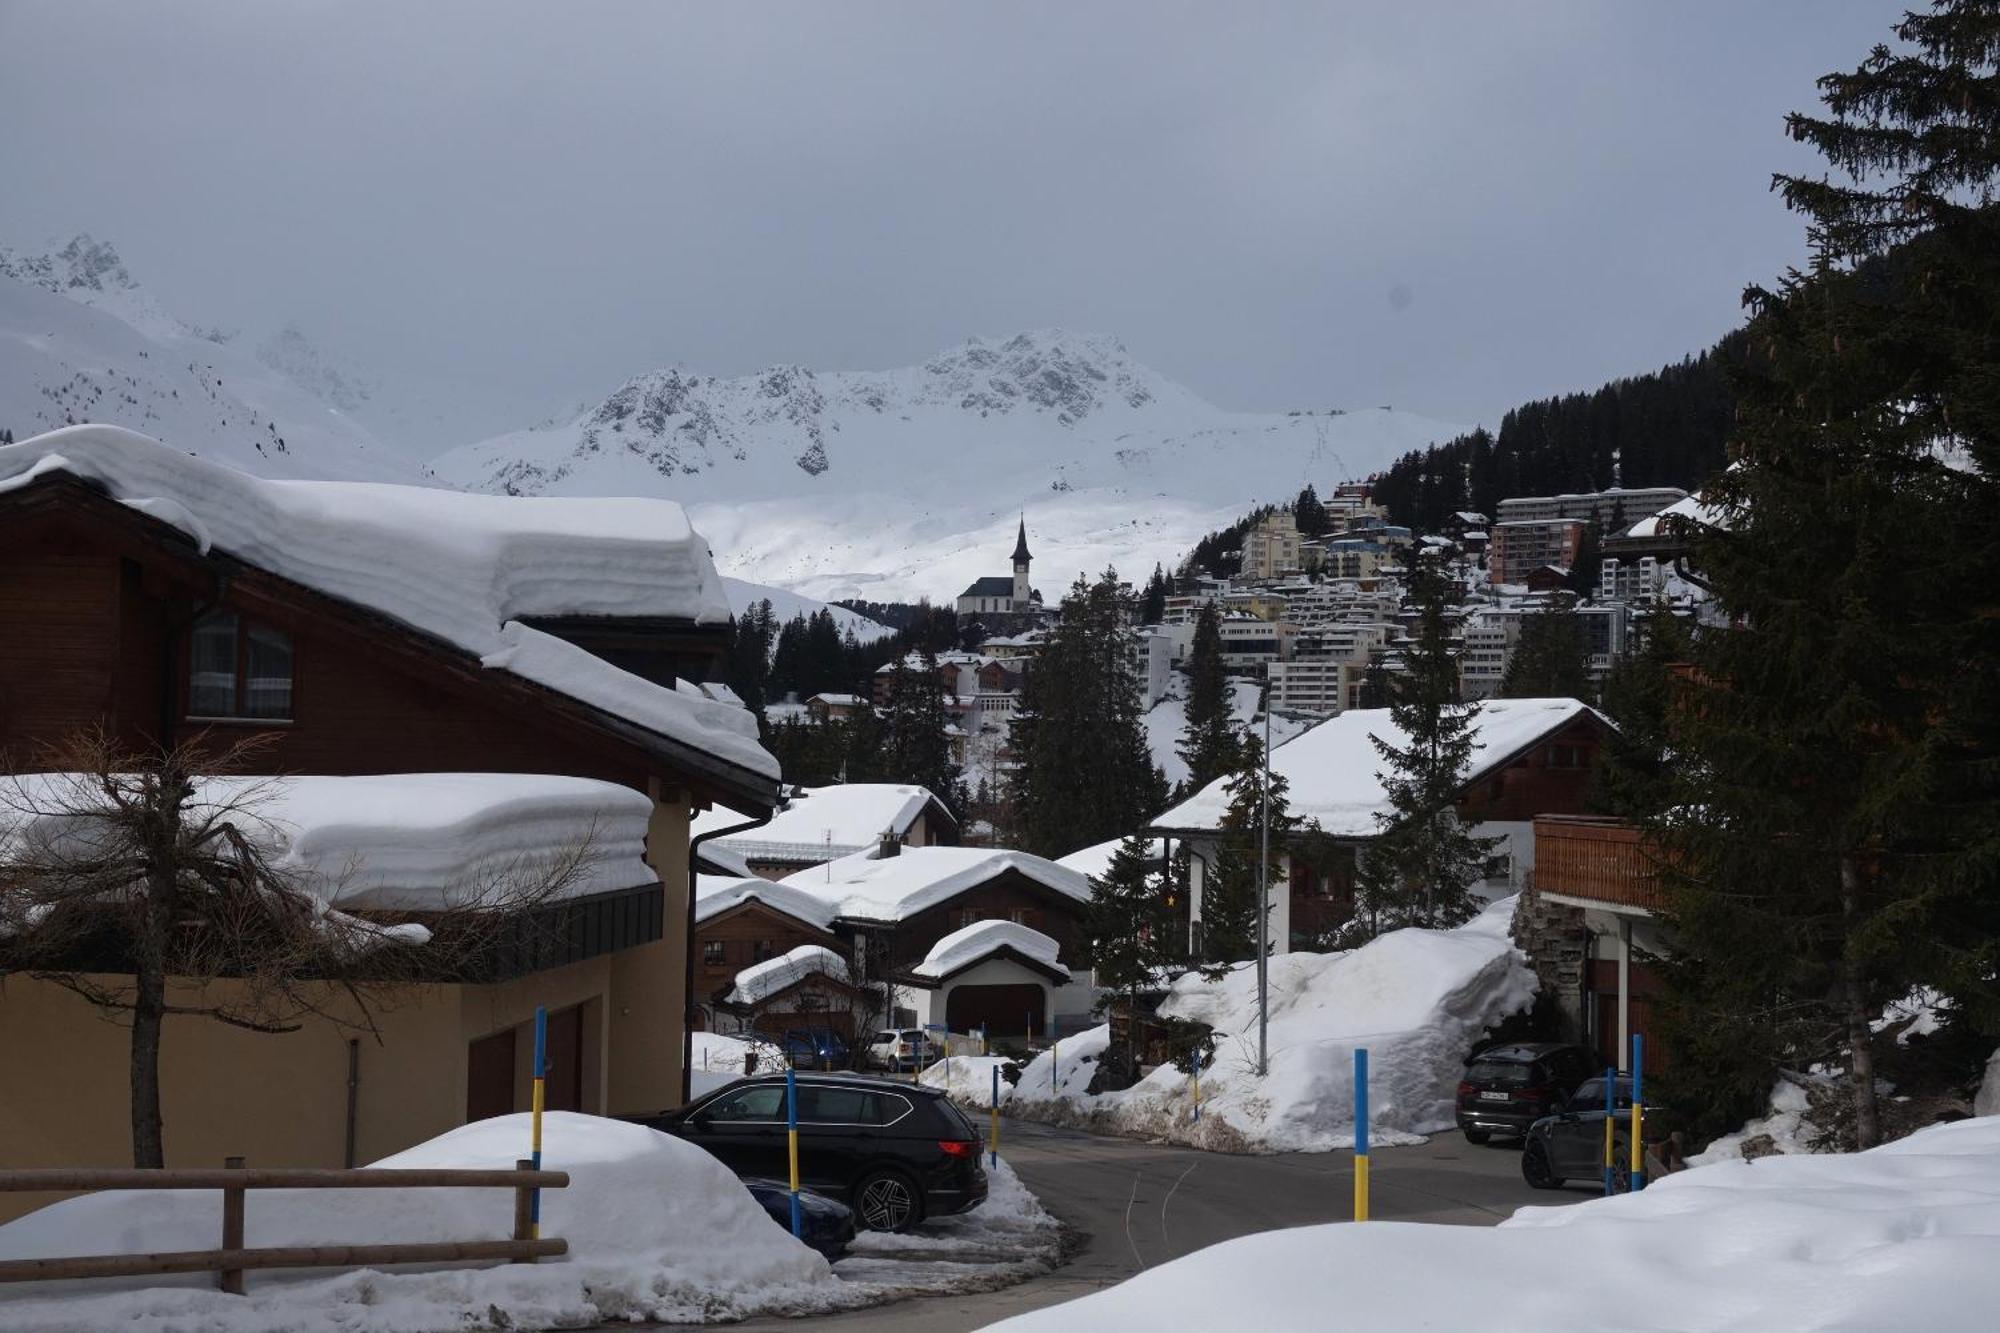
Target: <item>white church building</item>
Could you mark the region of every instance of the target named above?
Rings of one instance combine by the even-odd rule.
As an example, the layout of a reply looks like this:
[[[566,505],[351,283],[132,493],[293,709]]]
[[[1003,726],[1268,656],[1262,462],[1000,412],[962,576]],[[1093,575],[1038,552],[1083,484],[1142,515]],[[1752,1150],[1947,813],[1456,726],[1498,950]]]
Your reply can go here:
[[[1030,585],[1029,571],[1031,559],[1025,535],[1025,520],[1023,516],[1012,558],[1012,577],[994,576],[978,578],[957,597],[955,610],[962,616],[985,614],[1019,614],[1036,609],[1038,602]]]

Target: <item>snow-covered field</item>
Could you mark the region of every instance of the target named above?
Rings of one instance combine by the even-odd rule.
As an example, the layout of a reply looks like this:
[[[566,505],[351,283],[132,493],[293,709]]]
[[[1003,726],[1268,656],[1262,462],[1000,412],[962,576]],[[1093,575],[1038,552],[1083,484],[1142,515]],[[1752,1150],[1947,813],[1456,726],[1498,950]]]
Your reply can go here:
[[[0,1289],[0,1328],[56,1333],[365,1333],[466,1333],[471,1330],[570,1328],[622,1322],[707,1323],[853,1309],[907,1296],[993,1289],[1048,1270],[1060,1257],[1060,1229],[1003,1159],[989,1169],[989,1199],[969,1214],[932,1220],[908,1235],[862,1234],[837,1266],[792,1239],[715,1159],[690,1144],[636,1125],[579,1114],[551,1113],[545,1118],[544,1164],[571,1173],[570,1186],[543,1194],[543,1234],[568,1240],[569,1254],[532,1265],[339,1273],[311,1270],[250,1273],[245,1297],[221,1294],[211,1274],[16,1285]],[[503,1239],[511,1230],[513,1199],[503,1188],[348,1191],[250,1191],[246,1203],[246,1234],[252,1246]],[[0,1226],[0,1260],[171,1250],[211,1245],[220,1234],[220,1196],[206,1191],[133,1191],[80,1196]],[[527,1115],[476,1122],[373,1165],[380,1167],[510,1168],[529,1142]]]
[[[1178,980],[1159,1009],[1166,1015],[1204,1022],[1218,1034],[1212,1066],[1200,1073],[1200,1120],[1196,1121],[1193,1080],[1171,1065],[1161,1066],[1131,1089],[1092,1096],[1086,1088],[1109,1039],[1108,1025],[1094,1028],[1035,1058],[1006,1099],[1011,1114],[1227,1150],[1323,1151],[1353,1144],[1353,1050],[1370,1049],[1371,1136],[1377,1144],[1407,1143],[1452,1126],[1455,1089],[1466,1053],[1487,1028],[1532,1002],[1535,980],[1507,935],[1514,900],[1508,898],[1455,931],[1399,930],[1348,953],[1277,955],[1270,960],[1269,1073],[1257,1077],[1255,968],[1243,964],[1216,983],[1191,973]]]
[[[1497,1228],[1377,1222],[1272,1231],[1213,1246],[1089,1297],[994,1325],[1014,1333],[1157,1333],[1164,1329],[1256,1328],[1262,1333],[1350,1328],[1386,1333],[1420,1330],[1482,1330],[1491,1333],[1592,1333],[1615,1328],[1712,1333],[1828,1330],[1981,1333],[1994,1327],[2000,1288],[2000,1118],[1984,1118],[1937,1126],[1863,1154],[1786,1156],[1700,1167],[1664,1178],[1641,1193],[1547,1208],[1524,1208]]]

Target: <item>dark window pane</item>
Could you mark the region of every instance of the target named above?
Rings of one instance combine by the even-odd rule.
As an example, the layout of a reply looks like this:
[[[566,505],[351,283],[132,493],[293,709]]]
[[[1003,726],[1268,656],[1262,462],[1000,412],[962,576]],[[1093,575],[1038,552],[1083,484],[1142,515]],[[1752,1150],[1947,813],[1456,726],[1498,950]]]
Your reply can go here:
[[[1526,1064],[1503,1061],[1481,1061],[1472,1063],[1465,1078],[1472,1083],[1492,1088],[1519,1088],[1529,1086],[1532,1067]]]
[[[191,634],[191,665],[190,712],[195,716],[224,717],[236,715],[236,701],[238,622],[234,612],[219,610],[210,612],[197,621]]]
[[[290,636],[282,631],[252,624],[248,629],[247,674],[243,716],[257,718],[290,718],[292,713],[293,652]]]
[[[854,1089],[807,1086],[799,1089],[800,1121],[819,1124],[875,1124],[872,1094]]]
[[[721,1099],[714,1105],[711,1114],[715,1120],[736,1122],[747,1121],[772,1121],[785,1119],[784,1099],[786,1090],[781,1086],[771,1085],[748,1089],[734,1096]]]

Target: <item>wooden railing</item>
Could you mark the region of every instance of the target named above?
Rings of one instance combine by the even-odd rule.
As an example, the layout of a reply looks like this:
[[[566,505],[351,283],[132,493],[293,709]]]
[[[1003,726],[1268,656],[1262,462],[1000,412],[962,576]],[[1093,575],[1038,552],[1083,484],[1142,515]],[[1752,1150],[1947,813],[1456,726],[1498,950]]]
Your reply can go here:
[[[570,1181],[567,1172],[534,1169],[530,1160],[519,1160],[514,1170],[399,1169],[248,1169],[240,1157],[231,1157],[223,1169],[28,1169],[0,1171],[0,1192],[81,1192],[142,1189],[199,1189],[223,1191],[222,1239],[218,1249],[0,1261],[0,1282],[58,1280],[210,1271],[218,1274],[222,1291],[242,1295],[246,1270],[312,1267],[371,1267],[389,1264],[500,1261],[527,1262],[568,1252],[565,1239],[534,1237],[529,1199],[537,1188],[564,1188]],[[511,1188],[515,1194],[512,1239],[498,1240],[247,1248],[244,1233],[244,1197],[249,1189]]]
[[[1633,825],[1617,820],[1584,816],[1538,816],[1534,822],[1535,850],[1535,886],[1540,892],[1652,912],[1666,905],[1659,881],[1656,856]]]

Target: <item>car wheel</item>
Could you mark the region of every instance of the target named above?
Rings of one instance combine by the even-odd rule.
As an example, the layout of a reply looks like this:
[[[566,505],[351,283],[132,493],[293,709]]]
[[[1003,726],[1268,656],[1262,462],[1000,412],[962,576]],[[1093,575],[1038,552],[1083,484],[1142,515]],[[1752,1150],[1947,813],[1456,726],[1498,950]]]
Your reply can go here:
[[[1563,1178],[1555,1174],[1549,1156],[1547,1146],[1542,1139],[1530,1137],[1525,1145],[1522,1158],[1522,1172],[1525,1182],[1532,1188],[1545,1190],[1559,1188],[1565,1183]]]
[[[1611,1175],[1612,1193],[1619,1194],[1630,1192],[1631,1186],[1631,1179],[1629,1167],[1629,1141],[1621,1137],[1616,1139],[1613,1146],[1613,1162]]]
[[[854,1190],[854,1210],[857,1222],[868,1229],[889,1232],[909,1231],[923,1220],[921,1196],[911,1178],[899,1171],[883,1169],[872,1172],[863,1178]]]
[[[1492,1135],[1490,1130],[1469,1128],[1463,1131],[1465,1140],[1470,1144],[1477,1146],[1482,1146],[1487,1144],[1491,1141]]]

